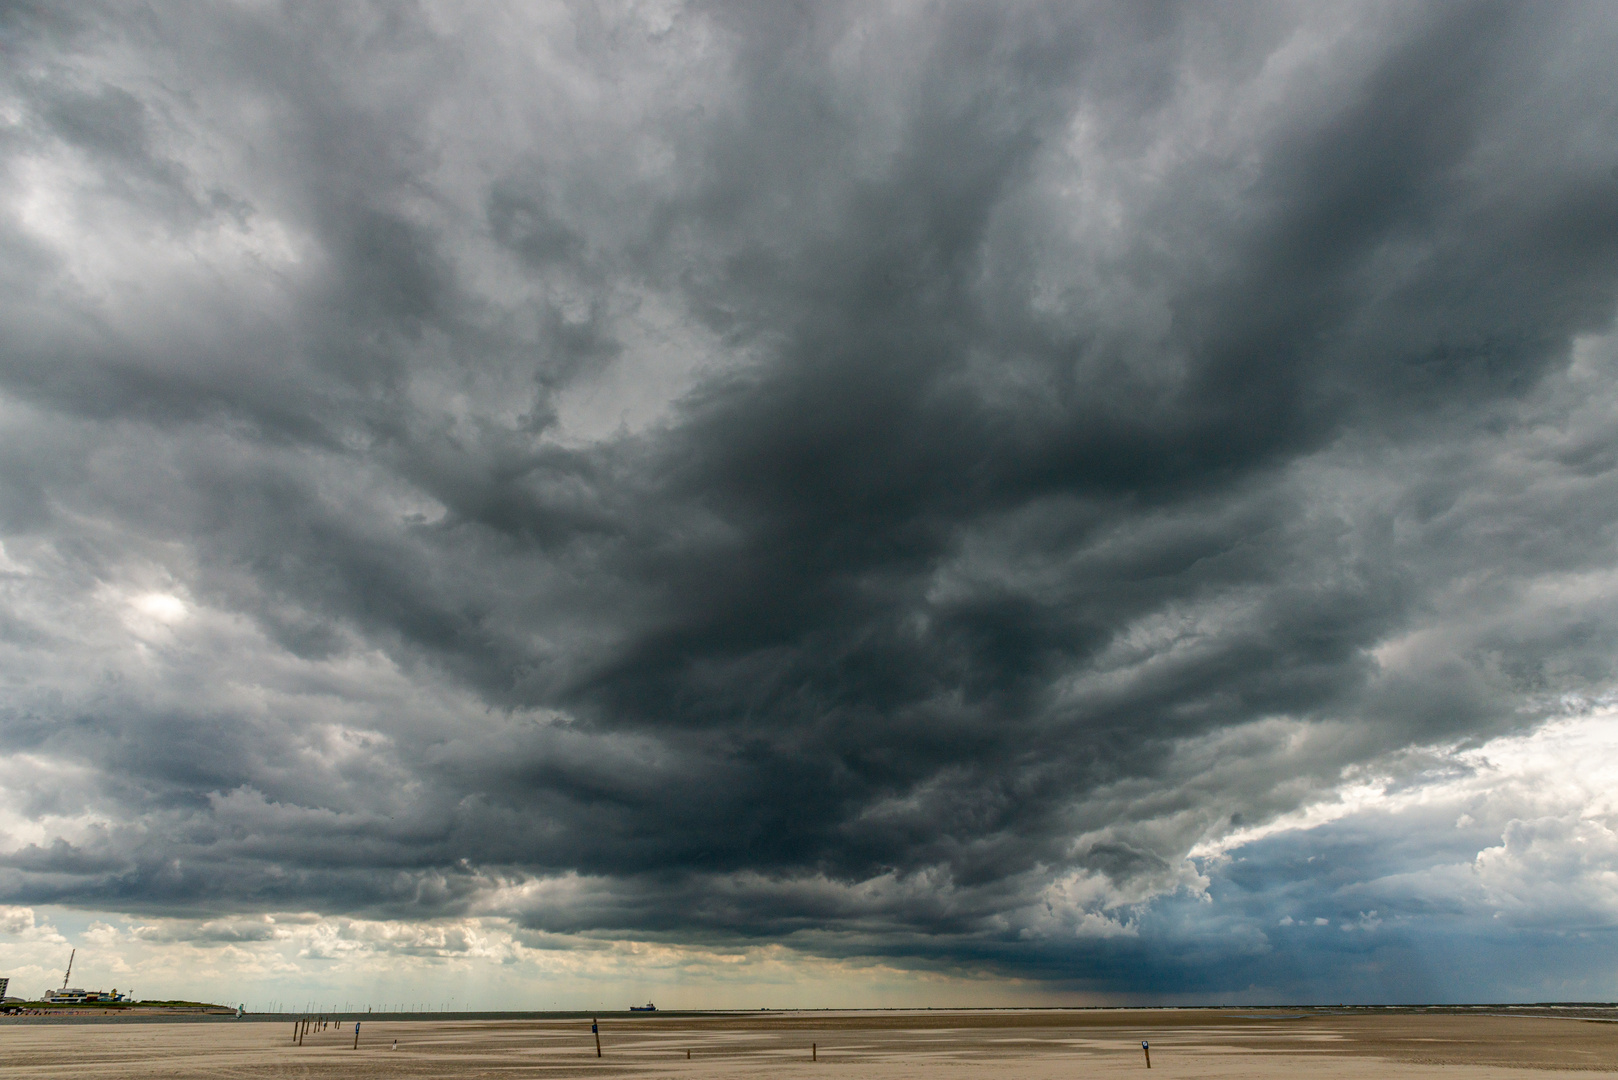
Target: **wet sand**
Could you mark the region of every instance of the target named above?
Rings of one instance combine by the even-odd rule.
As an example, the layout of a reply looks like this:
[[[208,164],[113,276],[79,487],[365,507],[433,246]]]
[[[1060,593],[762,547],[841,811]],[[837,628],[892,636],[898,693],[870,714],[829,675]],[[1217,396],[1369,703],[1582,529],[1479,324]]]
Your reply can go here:
[[[1618,1077],[1618,1023],[1534,1015],[1224,1010],[961,1011],[717,1014],[602,1017],[603,1056],[598,1060],[587,1020],[411,1020],[363,1022],[360,1049],[354,1051],[352,1022],[307,1036],[302,1047],[293,1044],[291,1021],[36,1023],[0,1021],[0,1077],[177,1078],[497,1078],[535,1077],[692,1078],[818,1077],[827,1080],[943,1080],[982,1076],[1052,1080],[1087,1077],[1351,1080],[1391,1077],[1542,1078],[1548,1069]],[[1150,1040],[1152,1072],[1146,1074],[1140,1040]]]

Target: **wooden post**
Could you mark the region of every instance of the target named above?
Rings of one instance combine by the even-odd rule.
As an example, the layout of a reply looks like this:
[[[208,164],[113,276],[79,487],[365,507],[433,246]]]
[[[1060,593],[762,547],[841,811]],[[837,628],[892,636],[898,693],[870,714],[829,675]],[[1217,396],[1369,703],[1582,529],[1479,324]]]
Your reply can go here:
[[[1146,1066],[1149,1070],[1151,1068],[1149,1052],[1149,1044],[1147,1040],[1142,1040],[1141,1046],[1142,1045]]]
[[[691,1059],[691,1051],[688,1049],[686,1052],[686,1059],[689,1060]]]
[[[295,1021],[294,1026],[293,1042],[295,1046],[298,1041],[299,1022]]]
[[[817,1043],[812,1043],[812,1061],[818,1061]]]
[[[592,1032],[595,1038],[596,1052],[598,1058],[602,1057],[601,1044],[599,1034],[598,1019],[593,1017],[592,1020]]]

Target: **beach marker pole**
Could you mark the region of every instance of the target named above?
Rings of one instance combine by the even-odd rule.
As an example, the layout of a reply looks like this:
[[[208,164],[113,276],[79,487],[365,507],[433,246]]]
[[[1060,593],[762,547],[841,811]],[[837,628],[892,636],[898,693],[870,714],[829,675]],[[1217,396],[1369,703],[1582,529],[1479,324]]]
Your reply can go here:
[[[592,1033],[595,1038],[597,1056],[599,1059],[602,1055],[597,1018],[592,1018]]]
[[[354,1035],[353,1049],[357,1050],[360,1030],[360,1022],[356,1021]]]
[[[1149,1044],[1147,1040],[1142,1040],[1142,1046],[1145,1057],[1146,1068],[1151,1069],[1149,1051]]]

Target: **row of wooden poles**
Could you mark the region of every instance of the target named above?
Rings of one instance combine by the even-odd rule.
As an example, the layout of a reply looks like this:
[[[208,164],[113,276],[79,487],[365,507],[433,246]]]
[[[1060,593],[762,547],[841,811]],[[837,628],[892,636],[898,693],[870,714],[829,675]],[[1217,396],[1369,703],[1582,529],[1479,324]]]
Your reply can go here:
[[[332,1022],[323,1017],[306,1017],[294,1022],[293,1043],[302,1047],[305,1034],[312,1030],[317,1032],[326,1030]],[[354,1028],[354,1036],[353,1049],[358,1049],[360,1022],[356,1021]]]
[[[306,1017],[294,1022],[293,1043],[302,1047],[306,1034],[312,1030],[318,1033],[329,1028],[332,1022],[323,1017]],[[591,1030],[594,1037],[597,1058],[603,1057],[598,1018],[592,1018]],[[361,1023],[355,1022],[353,1048],[357,1050]],[[818,1045],[811,1043],[811,1056],[813,1061],[818,1061]],[[688,1061],[691,1057],[691,1051],[687,1049],[685,1054]]]
[[[331,1025],[324,1017],[307,1017],[294,1022],[294,1043],[299,1046],[303,1046],[304,1036],[309,1030],[324,1031]],[[592,1017],[591,1029],[595,1044],[597,1058],[603,1057],[598,1018]],[[1146,1068],[1150,1069],[1149,1043],[1143,1039],[1142,1047],[1145,1058]],[[353,1049],[358,1049],[360,1022],[355,1021]],[[811,1042],[811,1061],[818,1061],[818,1044]],[[691,1057],[691,1051],[687,1049],[685,1054],[688,1061]]]

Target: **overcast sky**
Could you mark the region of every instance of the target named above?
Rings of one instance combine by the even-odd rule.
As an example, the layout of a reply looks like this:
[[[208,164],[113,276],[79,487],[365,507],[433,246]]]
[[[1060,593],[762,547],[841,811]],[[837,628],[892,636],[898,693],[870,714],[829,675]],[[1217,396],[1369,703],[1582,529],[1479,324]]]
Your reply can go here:
[[[1618,20],[1611,4],[869,4],[0,3],[0,905],[0,963],[28,995],[51,985],[77,946],[76,983],[249,1002],[425,1002],[488,1006],[954,1004],[1057,1001],[1607,1000],[1618,996]]]

